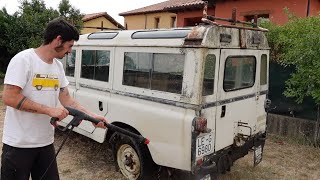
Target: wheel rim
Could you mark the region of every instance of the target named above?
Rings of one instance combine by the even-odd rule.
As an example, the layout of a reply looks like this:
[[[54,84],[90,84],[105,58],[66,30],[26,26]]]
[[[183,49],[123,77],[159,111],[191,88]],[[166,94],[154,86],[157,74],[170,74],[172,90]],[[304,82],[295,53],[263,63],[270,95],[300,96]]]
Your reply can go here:
[[[41,90],[42,88],[42,86],[41,85],[37,85],[36,88],[37,90]]]
[[[136,152],[131,146],[127,144],[124,144],[120,146],[117,152],[117,162],[121,171],[123,175],[130,179],[136,179],[138,178],[140,174],[141,166],[140,160]]]

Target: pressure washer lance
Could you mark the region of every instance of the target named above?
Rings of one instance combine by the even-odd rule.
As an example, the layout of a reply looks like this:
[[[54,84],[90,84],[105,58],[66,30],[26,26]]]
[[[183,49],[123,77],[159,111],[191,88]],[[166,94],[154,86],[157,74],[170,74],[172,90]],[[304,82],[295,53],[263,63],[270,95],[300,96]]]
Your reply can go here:
[[[73,115],[73,118],[64,128],[60,128],[57,124],[58,118],[52,117],[50,121],[51,124],[56,128],[64,132],[68,130],[69,129],[68,133],[63,140],[63,141],[57,151],[55,156],[44,173],[40,179],[41,180],[44,178],[47,172],[58,155],[64,144],[68,138],[74,127],[76,127],[80,124],[82,120],[86,120],[91,122],[95,124],[97,124],[101,121],[90,116],[83,112],[73,108],[69,107],[64,107],[69,111],[69,115]],[[104,122],[104,126],[108,128],[108,130],[109,130],[123,134],[133,138],[139,142],[140,143],[149,144],[149,139],[143,137],[143,136],[133,133],[132,132],[109,123]]]

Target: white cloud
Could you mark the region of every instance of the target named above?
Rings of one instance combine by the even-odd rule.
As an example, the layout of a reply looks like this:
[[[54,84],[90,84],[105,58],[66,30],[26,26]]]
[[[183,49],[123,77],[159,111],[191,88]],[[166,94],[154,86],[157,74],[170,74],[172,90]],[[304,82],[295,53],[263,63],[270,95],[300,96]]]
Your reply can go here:
[[[76,8],[80,10],[80,12],[85,14],[101,12],[106,12],[116,20],[120,23],[123,24],[124,19],[122,18],[124,17],[117,15],[120,13],[132,10],[150,5],[165,1],[167,0],[113,0],[109,1],[105,0],[69,0],[70,4]],[[21,0],[0,0],[0,7],[6,7],[7,10],[9,14],[12,14],[18,10],[19,2]],[[45,3],[47,7],[52,7],[57,10],[58,4],[61,2],[58,0],[44,0]]]

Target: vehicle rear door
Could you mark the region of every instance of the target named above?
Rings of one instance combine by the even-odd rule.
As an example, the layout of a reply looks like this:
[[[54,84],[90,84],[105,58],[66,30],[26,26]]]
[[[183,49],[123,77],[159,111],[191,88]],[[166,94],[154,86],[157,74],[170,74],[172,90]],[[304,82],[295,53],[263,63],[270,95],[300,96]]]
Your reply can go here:
[[[229,49],[221,49],[218,86],[217,93],[218,93],[217,97],[216,128],[215,150],[217,151],[234,144],[234,136],[250,136],[256,123],[256,111],[257,101],[256,97],[258,93],[257,72],[257,63],[260,58],[258,55],[259,50]]]

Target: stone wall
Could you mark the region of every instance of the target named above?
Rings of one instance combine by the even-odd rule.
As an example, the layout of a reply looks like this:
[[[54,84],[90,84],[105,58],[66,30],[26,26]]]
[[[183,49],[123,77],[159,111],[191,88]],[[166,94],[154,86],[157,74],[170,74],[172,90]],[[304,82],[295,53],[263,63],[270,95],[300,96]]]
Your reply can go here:
[[[291,117],[287,116],[272,114],[268,114],[268,120],[267,124],[268,128],[268,133],[277,134],[282,136],[286,136],[294,138],[304,138],[313,143],[318,142],[319,142],[319,135],[316,134],[320,132],[317,129],[318,126],[316,121],[309,120]]]

